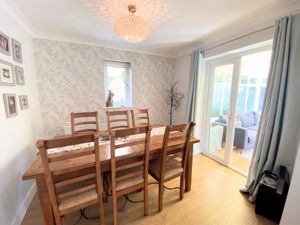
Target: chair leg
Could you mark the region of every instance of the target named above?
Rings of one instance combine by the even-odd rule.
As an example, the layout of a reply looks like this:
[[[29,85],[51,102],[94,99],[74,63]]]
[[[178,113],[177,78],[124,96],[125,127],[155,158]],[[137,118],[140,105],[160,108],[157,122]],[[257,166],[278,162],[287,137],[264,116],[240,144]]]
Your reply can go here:
[[[158,204],[159,212],[161,212],[163,208],[163,195],[164,189],[162,180],[159,184],[159,193]]]
[[[60,216],[55,216],[55,221],[56,225],[62,225],[62,221]]]
[[[145,185],[143,193],[144,195],[144,215],[147,216],[148,216],[148,187],[146,186]]]
[[[99,213],[99,218],[100,216],[99,220],[99,224],[101,225],[104,225],[104,209],[103,202],[101,200],[103,199],[101,199],[98,205]]]
[[[62,220],[61,215],[60,215],[58,210],[54,208],[53,211],[55,223],[57,225],[62,225]]]
[[[183,174],[180,178],[180,200],[182,200],[184,196],[184,191],[185,185],[184,187],[185,179],[184,181],[184,176]]]
[[[118,225],[117,210],[117,198],[116,193],[112,193],[112,201],[113,213],[113,217],[114,225]]]
[[[108,197],[109,193],[107,192],[109,192],[108,188],[109,190],[107,182],[106,182],[104,177],[103,186],[103,202],[107,203],[108,201]]]

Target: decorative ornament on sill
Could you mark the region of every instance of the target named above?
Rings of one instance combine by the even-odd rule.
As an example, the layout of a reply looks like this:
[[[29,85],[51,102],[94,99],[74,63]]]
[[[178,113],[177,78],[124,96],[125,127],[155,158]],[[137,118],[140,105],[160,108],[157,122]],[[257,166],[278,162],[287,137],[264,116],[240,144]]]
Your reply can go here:
[[[113,99],[114,95],[112,91],[110,89],[109,91],[106,102],[106,107],[113,107]]]
[[[135,42],[140,42],[146,39],[149,34],[149,27],[146,21],[142,17],[134,15],[136,11],[136,6],[134,5],[128,5],[128,9],[131,14],[131,15],[124,16],[120,18],[116,21],[115,28],[115,30],[117,34],[120,38],[125,40],[125,41],[134,43]]]

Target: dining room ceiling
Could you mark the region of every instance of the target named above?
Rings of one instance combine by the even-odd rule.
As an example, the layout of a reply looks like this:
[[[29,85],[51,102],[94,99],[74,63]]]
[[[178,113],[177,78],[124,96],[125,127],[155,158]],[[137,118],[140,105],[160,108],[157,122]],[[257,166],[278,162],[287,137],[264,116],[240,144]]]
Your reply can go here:
[[[168,56],[175,57],[196,45],[201,45],[202,40],[208,41],[211,34],[218,38],[218,31],[223,30],[222,36],[219,39],[223,38],[224,28],[227,28],[228,34],[245,29],[278,17],[285,13],[293,10],[300,5],[298,0],[186,0],[71,0],[3,0],[17,11],[21,17],[31,30],[34,37],[75,42],[96,44],[102,46]],[[137,10],[136,14],[146,19],[150,27],[150,35],[146,40],[140,43],[128,43],[118,38],[114,30],[114,24],[117,18],[128,14],[127,6],[132,3],[137,6]]]

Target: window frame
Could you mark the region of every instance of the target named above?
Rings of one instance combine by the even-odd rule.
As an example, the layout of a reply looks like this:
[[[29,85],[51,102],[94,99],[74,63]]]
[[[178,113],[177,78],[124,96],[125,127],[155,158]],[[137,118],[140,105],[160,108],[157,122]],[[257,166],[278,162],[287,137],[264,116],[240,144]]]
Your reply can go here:
[[[105,100],[104,105],[106,102],[106,100],[108,96],[108,76],[107,67],[110,67],[123,68],[126,70],[125,87],[126,85],[125,94],[125,100],[124,104],[117,102],[117,104],[113,106],[114,108],[125,107],[132,107],[132,79],[131,64],[128,62],[123,62],[108,60],[104,60],[104,94]]]

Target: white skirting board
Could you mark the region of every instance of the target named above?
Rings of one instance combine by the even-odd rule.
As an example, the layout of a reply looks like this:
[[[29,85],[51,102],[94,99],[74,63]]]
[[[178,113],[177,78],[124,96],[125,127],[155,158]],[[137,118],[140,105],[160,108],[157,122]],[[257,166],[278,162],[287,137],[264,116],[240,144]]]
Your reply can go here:
[[[37,191],[36,187],[35,182],[34,182],[28,192],[28,193],[26,197],[20,206],[16,215],[11,224],[12,225],[19,225],[21,224],[24,217],[31,202],[32,202],[33,198]]]

